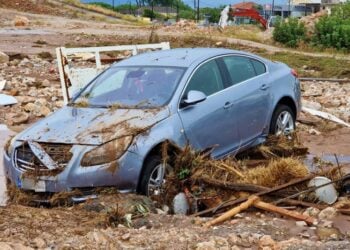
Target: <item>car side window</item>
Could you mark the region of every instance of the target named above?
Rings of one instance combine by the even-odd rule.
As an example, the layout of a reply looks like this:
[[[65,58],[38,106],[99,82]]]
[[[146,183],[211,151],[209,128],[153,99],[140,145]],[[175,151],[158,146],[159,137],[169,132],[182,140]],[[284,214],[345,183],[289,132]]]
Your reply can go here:
[[[205,63],[198,68],[192,76],[186,88],[185,92],[185,96],[187,96],[187,93],[191,90],[195,90],[200,91],[209,96],[223,89],[224,89],[224,87],[220,71],[218,66],[215,60],[211,60],[211,61]]]
[[[260,75],[265,73],[266,72],[266,68],[264,64],[262,62],[252,59],[251,60],[251,61],[255,70],[256,74],[256,75]]]
[[[254,77],[256,76],[255,70],[252,63],[249,58],[244,57],[240,56],[227,56],[222,58],[226,66],[230,76],[231,80],[231,85],[234,85],[241,82]]]

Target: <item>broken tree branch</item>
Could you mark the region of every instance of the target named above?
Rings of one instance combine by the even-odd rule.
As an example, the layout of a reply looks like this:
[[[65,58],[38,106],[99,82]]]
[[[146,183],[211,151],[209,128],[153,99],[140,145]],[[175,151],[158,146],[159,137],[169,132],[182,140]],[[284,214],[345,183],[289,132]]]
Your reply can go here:
[[[334,154],[336,160],[338,172],[340,177],[343,177],[341,170],[341,168],[338,158],[336,154]]]
[[[209,227],[223,222],[229,219],[242,211],[246,210],[248,208],[254,204],[254,202],[258,200],[259,199],[258,196],[252,195],[254,196],[250,196],[246,201],[242,203],[238,206],[231,209],[220,216],[212,220],[211,220],[204,224],[204,227],[208,228]]]
[[[276,205],[281,203],[289,199],[291,199],[297,197],[302,194],[308,193],[316,190],[320,188],[337,182],[342,180],[342,178],[332,181],[326,183],[321,185],[312,187],[308,189],[304,190],[289,196],[278,200],[272,203]]]
[[[287,183],[268,189],[269,190],[259,192],[254,195],[258,196],[261,196],[269,194],[286,188],[295,185],[312,179],[315,175],[314,174],[310,174],[305,177],[299,179],[293,180]],[[246,201],[248,199],[244,197],[242,198],[232,200],[228,200],[218,206],[219,207],[210,208],[194,214],[193,216],[199,216],[217,212],[218,210],[226,208]]]
[[[274,212],[294,219],[304,221],[310,225],[312,225],[313,224],[315,220],[314,218],[309,216],[303,215],[295,211],[290,211],[286,209],[264,202],[260,200],[256,200],[254,203],[254,206],[260,209],[265,210],[270,212]]]

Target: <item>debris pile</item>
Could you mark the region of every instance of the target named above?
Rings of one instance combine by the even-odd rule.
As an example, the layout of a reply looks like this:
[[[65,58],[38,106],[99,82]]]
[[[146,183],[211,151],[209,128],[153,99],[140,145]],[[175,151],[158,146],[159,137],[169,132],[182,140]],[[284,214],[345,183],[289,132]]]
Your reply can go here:
[[[211,215],[225,213],[204,225],[207,227],[222,222],[247,209],[251,206],[293,218],[299,221],[304,221],[311,226],[317,220],[311,216],[279,207],[280,205],[297,206],[322,209],[327,208],[327,203],[332,204],[337,200],[336,186],[339,190],[339,185],[344,176],[340,166],[325,169],[320,167],[317,172],[311,173],[301,160],[308,150],[298,143],[294,135],[289,137],[273,137],[265,144],[242,155],[222,160],[213,160],[209,158],[211,150],[209,149],[201,153],[193,151],[190,147],[186,147],[176,153],[172,171],[167,179],[167,184],[165,190],[167,200],[162,200],[169,203],[177,201],[182,195],[185,202],[184,209],[177,209],[181,214]],[[325,189],[320,192],[316,191],[322,188]],[[226,213],[225,210],[234,207]],[[344,213],[350,212],[345,208]],[[174,200],[168,198],[175,196]],[[171,160],[170,156],[165,157]]]
[[[303,98],[302,103],[303,107],[314,110],[328,113],[335,116],[340,119],[346,123],[350,123],[350,83],[346,82],[342,83],[338,82],[316,81],[306,81],[302,83],[302,94]],[[327,132],[335,129],[343,124],[342,122],[337,122],[337,120],[330,119],[331,122],[327,122],[323,119],[315,116],[310,117],[308,114],[305,118],[305,114],[304,113],[300,120],[302,124],[310,125],[316,127],[313,129],[309,129],[309,127],[299,126],[300,129],[307,129],[312,134],[320,135],[323,132]]]
[[[8,60],[3,60],[0,64],[2,69],[0,73],[0,94],[9,96],[15,98],[18,103],[11,106],[13,102],[8,105],[0,106],[0,123],[10,126],[15,126],[34,122],[40,118],[44,117],[63,106],[62,92],[56,70],[56,61],[51,58],[42,59],[40,56],[30,56],[18,54],[7,55]]]
[[[327,15],[327,11],[323,10],[320,11],[316,13],[314,13],[310,15],[304,16],[300,19],[304,24],[306,28],[308,35],[312,35],[315,31],[315,25],[321,17]]]

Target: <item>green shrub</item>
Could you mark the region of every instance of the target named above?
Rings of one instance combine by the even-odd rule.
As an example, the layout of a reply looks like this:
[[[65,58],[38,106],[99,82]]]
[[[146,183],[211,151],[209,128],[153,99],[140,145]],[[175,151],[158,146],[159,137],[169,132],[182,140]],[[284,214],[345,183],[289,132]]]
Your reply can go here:
[[[340,49],[350,50],[350,4],[349,2],[343,5],[340,5],[332,9],[332,14],[329,16],[324,16],[316,23],[315,28],[315,33],[313,39],[314,45],[320,45],[324,47],[332,47]]]
[[[165,17],[161,14],[157,12],[153,11],[150,9],[144,9],[143,16],[143,17],[147,17],[149,18],[163,20],[164,18]]]
[[[306,39],[305,38],[306,30],[303,23],[298,21],[298,19],[294,18],[289,18],[285,21],[280,20],[276,22],[274,31],[273,32],[273,39],[278,42],[284,44],[289,47],[297,47],[299,42]]]

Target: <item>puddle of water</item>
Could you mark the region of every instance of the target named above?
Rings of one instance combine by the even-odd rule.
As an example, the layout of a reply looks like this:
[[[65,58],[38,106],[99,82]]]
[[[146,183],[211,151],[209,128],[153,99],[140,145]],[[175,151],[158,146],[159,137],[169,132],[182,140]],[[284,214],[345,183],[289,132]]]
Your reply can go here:
[[[0,35],[42,35],[53,34],[53,32],[42,30],[38,30],[32,29],[34,30],[18,29],[0,29]]]
[[[318,156],[310,154],[306,156],[306,157],[304,160],[304,164],[308,167],[311,172],[318,170],[313,161],[314,157],[317,157],[321,160],[327,162],[329,162],[335,165],[337,164],[337,160],[335,156],[336,155],[326,154],[319,156]],[[350,164],[350,156],[341,155],[337,155],[338,160],[339,164]]]

